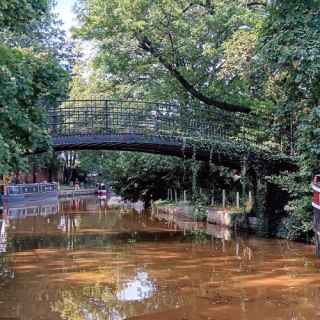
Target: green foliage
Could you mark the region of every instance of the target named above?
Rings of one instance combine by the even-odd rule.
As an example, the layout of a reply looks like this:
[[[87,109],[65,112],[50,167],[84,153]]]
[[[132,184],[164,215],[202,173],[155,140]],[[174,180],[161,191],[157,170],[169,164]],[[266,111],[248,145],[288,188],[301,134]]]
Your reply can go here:
[[[195,162],[174,157],[167,157],[147,154],[127,152],[81,152],[79,157],[81,170],[91,173],[97,173],[101,181],[110,181],[117,193],[125,198],[133,201],[142,200],[148,204],[151,200],[166,199],[168,195],[168,189],[176,189],[181,200],[182,191],[187,191],[188,195],[193,195],[192,202],[198,204],[197,209],[197,215],[199,219],[203,219],[206,213],[205,206],[208,200],[208,195],[203,192],[199,193],[200,186],[204,190],[211,190],[213,186],[223,186],[227,188],[233,188],[232,175],[232,171],[221,167],[213,167],[210,169],[206,163],[196,163],[197,168],[197,177],[198,181],[193,190],[193,169]]]
[[[196,188],[192,195],[192,205],[193,209],[192,214],[193,218],[197,220],[204,220],[207,218],[208,212],[208,196],[205,194],[198,191]]]
[[[282,228],[280,228],[279,233],[282,237],[293,240],[300,239],[308,239],[310,240],[313,228],[313,218],[312,209],[310,201],[310,195],[306,196],[300,196],[296,199],[291,201],[287,209],[288,211],[288,217],[284,219],[284,222]]]
[[[1,106],[0,121],[1,125],[0,130],[0,138],[3,142],[1,148],[0,174],[4,174],[19,167],[23,167],[25,160],[22,156],[24,153],[39,149],[47,149],[49,145],[49,140],[45,125],[45,112],[37,103],[44,98],[54,98],[60,95],[59,91],[61,78],[66,78],[65,72],[58,67],[45,56],[40,56],[36,57],[25,50],[14,50],[2,46],[0,49],[1,62],[0,67],[0,92]],[[52,93],[51,88],[55,88]]]
[[[37,150],[49,150],[50,142],[46,124],[46,113],[45,106],[66,95],[68,75],[66,70],[58,63],[56,59],[49,51],[35,50],[30,47],[15,49],[5,45],[0,45],[0,158],[0,175],[6,174],[19,169],[25,169],[27,165],[27,159],[24,154]],[[27,26],[49,10],[49,3],[45,1],[2,1],[0,5],[0,25],[5,24],[11,31],[6,35],[18,37],[28,32]],[[6,42],[11,43],[8,37]]]
[[[261,35],[260,42],[258,65],[259,74],[263,74],[262,93],[270,99],[275,101],[273,130],[285,141],[291,130],[295,132],[294,140],[295,144],[293,145],[299,164],[299,171],[295,173],[286,173],[273,179],[280,185],[289,192],[290,200],[288,207],[288,214],[284,227],[281,231],[287,238],[296,239],[307,237],[312,229],[311,190],[310,184],[312,179],[312,175],[319,171],[319,129],[320,123],[319,118],[320,80],[320,26],[319,7],[315,1],[280,1],[272,8],[270,17],[266,22]]]
[[[199,229],[195,229],[197,230],[192,230],[190,234],[187,235],[187,239],[190,239],[193,243],[198,244],[204,244],[208,243],[209,239],[209,235],[207,234],[205,230]]]
[[[42,15],[48,10],[49,0],[1,0],[0,5],[0,27],[3,28],[5,27],[13,30],[20,31],[24,30],[29,23],[34,19],[38,19]]]
[[[182,160],[175,158],[135,153],[117,152],[112,153],[104,152],[93,154],[82,153],[80,156],[81,168],[87,168],[89,167],[100,175],[102,179],[108,179],[112,184],[117,194],[133,201],[142,200],[148,205],[152,199],[166,198],[168,188],[174,188],[181,189],[182,185],[183,169]]]
[[[250,89],[246,81],[239,81],[247,70],[253,54],[256,40],[256,35],[265,17],[260,12],[247,7],[247,1],[236,1],[222,0],[206,3],[202,1],[182,1],[168,0],[164,1],[138,0],[134,1],[122,0],[115,0],[103,1],[83,1],[83,5],[79,10],[79,15],[83,24],[76,32],[82,38],[96,40],[98,47],[98,54],[95,66],[108,75],[108,80],[126,94],[133,97],[142,97],[153,100],[177,101],[187,103],[190,99],[190,92],[180,82],[174,70],[178,72],[194,89],[211,98],[218,97],[229,102],[249,104],[254,106],[258,103],[250,98]],[[232,50],[235,37],[238,39],[236,50]],[[143,45],[152,45],[153,53]],[[243,47],[249,45],[245,55],[243,53]]]
[[[39,15],[28,20],[23,29],[9,28],[7,27],[0,29],[0,40],[2,44],[14,48],[27,48],[32,49],[32,52],[36,54],[46,54],[64,69],[70,71],[73,65],[75,58],[74,42],[66,38],[66,34],[61,28],[62,23],[58,18],[57,14],[53,12],[55,4],[55,0],[49,0],[46,9]],[[37,1],[33,1],[33,6]]]

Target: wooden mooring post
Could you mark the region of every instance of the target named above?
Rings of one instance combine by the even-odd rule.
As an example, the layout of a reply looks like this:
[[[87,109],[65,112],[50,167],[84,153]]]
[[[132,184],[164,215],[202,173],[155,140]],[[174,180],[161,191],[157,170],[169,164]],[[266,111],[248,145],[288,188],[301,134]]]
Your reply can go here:
[[[215,201],[214,194],[214,188],[213,186],[211,193],[212,191],[211,202],[211,206],[214,206]]]
[[[224,188],[222,191],[222,207],[225,208],[226,206],[226,191]]]
[[[251,206],[252,202],[252,193],[250,190],[248,196],[249,203]]]
[[[239,192],[236,192],[236,205],[237,209],[240,209],[240,196]]]
[[[184,202],[187,202],[187,192],[188,191],[184,190],[183,195]]]

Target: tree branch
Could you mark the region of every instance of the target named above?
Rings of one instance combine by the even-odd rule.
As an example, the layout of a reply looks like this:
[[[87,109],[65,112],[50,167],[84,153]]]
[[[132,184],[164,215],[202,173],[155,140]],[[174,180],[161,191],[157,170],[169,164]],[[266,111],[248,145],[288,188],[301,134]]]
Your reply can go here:
[[[177,62],[176,55],[177,57],[176,52],[176,47],[175,49],[173,38],[171,33],[169,30],[168,34],[171,46],[172,53],[173,59],[173,64],[176,64]]]
[[[222,101],[217,100],[213,98],[205,96],[190,83],[177,69],[175,64],[168,63],[158,50],[146,36],[142,37],[137,35],[137,39],[139,42],[139,46],[145,51],[149,53],[154,57],[158,59],[159,61],[171,74],[182,86],[182,87],[194,97],[198,99],[206,104],[210,106],[214,106],[223,110],[231,112],[237,112],[248,113],[251,111],[250,108],[243,106],[229,103]]]
[[[248,3],[247,6],[247,7],[260,6],[266,7],[267,5],[265,3],[257,2],[250,2],[252,3]]]

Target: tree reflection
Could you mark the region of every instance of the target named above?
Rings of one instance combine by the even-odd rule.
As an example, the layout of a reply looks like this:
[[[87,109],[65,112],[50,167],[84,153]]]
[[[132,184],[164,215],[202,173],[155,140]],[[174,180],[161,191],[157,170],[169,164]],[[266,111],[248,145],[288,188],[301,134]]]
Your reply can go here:
[[[6,279],[14,277],[14,273],[10,270],[9,265],[9,255],[5,253],[8,251],[8,242],[7,227],[9,223],[9,220],[5,219],[0,219],[0,280]]]
[[[6,252],[7,250],[7,224],[10,222],[5,220],[7,219],[0,219],[0,254]]]
[[[62,318],[68,320],[92,319],[99,320],[117,320],[129,318],[144,313],[149,313],[156,312],[160,310],[172,309],[185,304],[187,299],[181,296],[177,296],[176,291],[170,293],[167,288],[165,295],[159,290],[157,284],[149,277],[148,273],[140,270],[129,280],[122,283],[114,272],[115,282],[111,285],[107,286],[99,284],[86,286],[77,289],[75,288],[60,291],[58,300],[51,305],[52,311],[59,313]]]
[[[0,253],[0,286],[2,281],[2,285],[4,280],[14,278],[14,273],[10,268],[9,266],[10,258],[7,254]]]

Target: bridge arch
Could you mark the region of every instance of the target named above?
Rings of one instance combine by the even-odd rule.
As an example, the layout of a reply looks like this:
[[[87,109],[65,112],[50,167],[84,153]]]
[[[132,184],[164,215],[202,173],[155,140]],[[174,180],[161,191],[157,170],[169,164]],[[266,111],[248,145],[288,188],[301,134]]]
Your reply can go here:
[[[266,140],[263,123],[259,123],[257,119],[249,115],[229,113],[204,107],[197,110],[180,107],[174,104],[138,101],[110,100],[105,99],[95,100],[66,100],[58,106],[49,108],[48,113],[48,126],[55,151],[78,150],[111,150],[145,152],[149,153],[190,158],[195,155],[197,160],[210,161],[216,164],[239,169],[244,158],[252,162],[263,163],[268,166],[271,171],[279,171],[292,165],[292,159],[280,153],[277,144],[270,145],[270,139]]]

